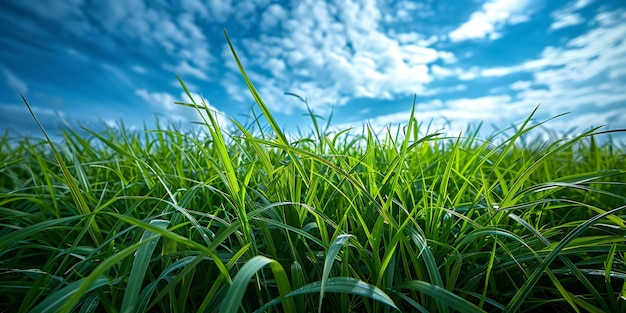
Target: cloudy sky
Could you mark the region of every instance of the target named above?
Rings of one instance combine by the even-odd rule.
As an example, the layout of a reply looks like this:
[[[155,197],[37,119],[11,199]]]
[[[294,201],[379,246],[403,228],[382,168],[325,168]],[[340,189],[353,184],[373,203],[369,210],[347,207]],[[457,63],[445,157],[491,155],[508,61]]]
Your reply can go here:
[[[115,1],[53,0],[2,0],[0,31],[0,128],[10,128],[21,134],[38,133],[18,93],[22,92],[46,127],[55,128],[63,118],[71,124],[90,125],[112,124],[122,119],[127,126],[141,128],[145,120],[150,125],[155,116],[183,123],[199,119],[192,109],[174,105],[174,101],[188,101],[174,75],[178,73],[197,97],[201,96],[221,114],[246,122],[254,104],[237,69],[222,32],[226,28],[250,76],[280,124],[290,131],[307,130],[310,124],[304,103],[286,92],[304,97],[315,112],[326,117],[333,111],[333,125],[341,129],[352,126],[360,130],[365,121],[376,127],[406,122],[416,94],[418,120],[442,127],[452,134],[483,120],[485,133],[523,121],[540,102],[539,120],[569,111],[573,113],[548,124],[558,131],[584,130],[593,125],[607,125],[607,130],[626,127],[626,0],[436,0],[402,1],[349,0],[327,1],[135,0]]]

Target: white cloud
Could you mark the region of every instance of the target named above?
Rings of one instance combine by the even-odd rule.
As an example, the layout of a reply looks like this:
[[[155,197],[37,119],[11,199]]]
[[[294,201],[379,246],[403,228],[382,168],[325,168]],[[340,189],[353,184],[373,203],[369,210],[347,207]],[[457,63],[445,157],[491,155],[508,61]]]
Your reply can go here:
[[[179,30],[180,33],[181,29],[185,35],[191,40],[198,42],[198,41],[202,42],[205,38],[203,32],[199,26],[195,22],[193,15],[189,13],[184,13],[179,15],[177,19]]]
[[[585,21],[580,14],[576,13],[572,13],[554,12],[552,16],[555,21],[551,24],[550,29],[552,30],[556,30],[560,29],[581,24]]]
[[[56,122],[58,122],[58,117],[63,118],[66,116],[65,112],[53,109],[47,108],[43,108],[35,105],[31,105],[31,109],[38,119],[45,119],[50,120],[57,119]],[[20,114],[24,114],[28,116],[25,120],[31,121],[35,123],[32,119],[32,117],[24,105],[0,104],[0,107],[9,117],[15,115]]]
[[[408,22],[412,21],[415,16],[423,17],[428,16],[434,14],[429,4],[423,3],[419,3],[411,1],[400,1],[386,8],[385,9],[384,20],[388,23]]]
[[[103,121],[105,125],[109,128],[114,129],[119,129],[120,127],[119,123],[115,120],[111,119],[104,119]]]
[[[178,110],[178,105],[174,104],[176,100],[171,94],[163,92],[150,92],[145,89],[140,89],[135,91],[135,94],[142,98],[152,106],[159,109],[163,109],[168,112],[172,112]]]
[[[396,33],[392,31],[390,31],[389,35],[396,40],[402,45],[407,44],[416,44],[419,46],[426,47],[430,46],[439,41],[438,37],[433,35],[427,38],[419,33],[413,32]]]
[[[519,0],[515,1],[507,0],[492,0],[485,3],[479,11],[472,13],[469,20],[454,30],[449,33],[449,38],[454,42],[467,40],[489,38],[491,41],[498,38],[502,35],[497,31],[507,24],[517,24],[528,20],[528,16],[525,10],[532,0]]]
[[[281,59],[277,58],[271,58],[266,62],[267,66],[266,68],[271,72],[273,76],[281,76],[285,72],[286,68],[285,62]]]
[[[614,108],[607,110],[594,112],[590,112],[582,114],[570,114],[558,119],[553,120],[547,125],[553,130],[560,132],[566,132],[573,128],[574,128],[574,135],[593,127],[606,126],[599,131],[619,128],[623,129],[626,124],[626,115],[623,108]]]
[[[230,0],[226,1],[220,0],[210,0],[213,1],[215,6],[220,6],[220,3],[228,4],[229,8],[228,13],[232,19],[237,21],[238,26],[245,28],[256,27],[256,22],[260,22],[259,21],[258,11],[262,10],[268,6],[273,1],[269,0],[254,0],[238,1],[234,1],[234,3]],[[220,17],[216,17],[219,21],[223,22],[227,20]]]
[[[90,3],[85,6],[85,10],[91,14],[97,11],[99,25],[108,35],[112,34],[115,36],[127,36],[133,39],[149,42],[151,37],[152,22],[159,19],[165,20],[169,20],[169,17],[155,10],[148,10],[144,2],[140,0],[128,0],[130,1],[116,2],[98,1]],[[99,34],[102,36],[106,34]]]
[[[465,68],[459,67],[452,68],[448,67],[443,67],[435,64],[430,67],[431,73],[437,78],[455,77],[456,78],[463,81],[470,81],[478,78],[482,75],[481,71],[490,70],[488,69],[480,69],[476,67]]]
[[[471,19],[450,33],[449,36],[452,41],[459,41],[473,39],[481,39],[487,36],[491,39],[496,39],[500,36],[495,32],[495,26],[493,22],[487,20],[487,18],[484,12],[477,12],[471,15]]]
[[[5,67],[1,65],[0,66],[0,70],[8,87],[16,92],[19,92],[24,94],[28,93],[28,87],[26,83],[18,78],[15,74]]]
[[[531,104],[515,101],[510,96],[502,95],[500,96],[486,96],[475,98],[462,98],[445,101],[433,100],[426,103],[418,103],[415,112],[415,117],[419,123],[431,126],[430,132],[443,131],[446,136],[457,136],[465,133],[469,125],[476,125],[482,121],[486,125],[496,125],[501,128],[509,127],[511,122],[518,123],[522,121],[529,115],[536,104]],[[341,124],[335,126],[336,131],[352,127],[358,132],[363,124],[369,124],[376,133],[380,134],[391,124],[391,130],[395,130],[394,125],[406,125],[410,116],[410,111],[404,111],[375,117],[370,119]]]
[[[618,24],[622,24],[626,17],[626,10],[622,10],[612,11],[608,11],[600,12],[592,19],[592,23],[602,27],[610,27]]]
[[[425,4],[408,1],[401,1],[398,3],[398,7],[405,10],[412,11],[420,9],[423,9],[425,6]]]
[[[576,2],[574,4],[574,8],[577,9],[581,9],[587,6],[595,1],[596,0],[576,0]]]
[[[286,18],[288,13],[281,5],[277,4],[271,4],[263,13],[261,19],[261,30],[267,31],[267,30],[275,27]]]
[[[626,44],[623,40],[626,36],[626,24],[620,23],[615,23],[607,26],[592,28],[585,33],[568,41],[565,45],[560,47],[548,46],[543,49],[540,58],[530,60],[520,64],[507,67],[475,68],[470,68],[467,72],[480,76],[495,77],[500,77],[520,72],[532,72],[539,83],[544,83],[552,87],[564,82],[580,82],[587,81],[604,72],[609,72],[617,78],[620,74],[620,70],[626,59]],[[606,19],[616,15],[621,15],[621,12],[615,12]]]
[[[371,0],[344,0],[336,2],[321,2],[305,0],[293,4],[290,11],[282,21],[282,33],[262,35],[258,38],[243,40],[243,45],[236,45],[239,55],[245,57],[244,66],[269,106],[278,112],[287,113],[303,106],[297,101],[284,101],[283,92],[293,92],[308,98],[312,107],[322,114],[332,106],[345,104],[349,98],[362,97],[389,99],[402,95],[426,92],[424,86],[433,80],[429,71],[429,65],[439,60],[449,63],[456,61],[454,54],[429,47],[437,38],[425,39],[416,34],[390,35],[386,34],[379,23],[382,17],[376,2]],[[240,91],[228,82],[223,84],[231,96],[239,96]],[[229,50],[225,65],[232,70],[233,66]],[[271,73],[271,76],[262,75],[255,67]],[[253,74],[257,75],[258,80],[253,78]]]
[[[513,69],[512,68],[502,67],[495,67],[493,68],[488,68],[481,70],[480,76],[487,77],[499,77],[508,75],[512,73]]]
[[[201,18],[205,18],[208,16],[209,12],[207,7],[203,1],[199,0],[181,0],[181,5],[184,10]]]
[[[441,51],[437,51],[438,57],[439,58],[445,63],[448,64],[452,64],[457,62],[456,56],[451,52],[445,51],[439,50]]]
[[[418,103],[415,112],[415,117],[422,126],[421,130],[425,131],[425,125],[430,126],[429,133],[442,131],[444,136],[455,137],[461,134],[468,135],[467,131],[470,126],[475,127],[482,123],[481,138],[485,138],[496,130],[504,130],[513,125],[519,126],[528,117],[539,102],[532,102],[525,99],[521,100],[505,95],[487,96],[475,98],[462,98],[445,101],[435,100],[425,103]],[[560,136],[574,127],[576,134],[591,127],[609,125],[608,129],[624,128],[626,124],[626,114],[619,104],[602,111],[583,112],[579,111],[549,122],[541,129],[555,131]],[[410,116],[410,110],[390,114],[377,116],[373,118],[335,125],[332,129],[336,131],[352,128],[358,133],[364,125],[370,125],[373,131],[378,134],[383,134],[390,125],[391,132],[396,130],[397,125],[406,125]],[[555,111],[549,103],[543,103],[533,119],[532,124],[571,110],[563,110]],[[593,99],[589,98],[576,103],[572,103],[572,109],[581,104]],[[538,136],[548,136],[539,129],[533,133]]]
[[[140,74],[144,74],[148,72],[147,71],[144,67],[138,65],[134,65],[130,68],[135,72]]]
[[[626,38],[626,24],[618,22],[620,17],[625,15],[624,10],[600,13],[601,17],[596,16],[595,20],[604,20],[604,23],[597,23],[598,27],[592,28],[579,36],[572,39],[560,47],[549,46],[544,49],[539,58],[509,67],[503,67],[476,69],[471,69],[465,72],[470,74],[479,73],[475,78],[485,76],[499,77],[514,73],[525,72],[532,74],[532,80],[517,82],[510,86],[512,90],[519,90],[518,99],[527,103],[544,103],[544,108],[549,115],[555,115],[568,111],[605,110],[614,106],[623,106],[626,102],[626,95],[623,91],[623,85],[626,77],[626,43],[622,38]],[[626,113],[626,109],[621,109]]]
[[[250,98],[246,96],[247,91],[244,84],[242,82],[242,78],[237,76],[230,72],[227,72],[224,76],[220,82],[220,84],[234,101],[240,102],[244,102]]]
[[[456,68],[455,67],[454,72],[457,78],[464,81],[468,81],[473,80],[479,77],[480,76],[477,67],[473,67],[468,70],[467,70],[460,68]]]
[[[127,72],[128,71],[123,70],[119,67],[108,63],[102,63],[101,66],[102,68],[111,74],[116,82],[128,86],[132,86],[134,85],[134,81],[130,78]]]
[[[189,61],[183,60],[179,64],[175,66],[167,65],[167,64],[163,66],[164,69],[173,71],[184,78],[187,74],[188,75],[204,80],[208,80],[209,79],[205,72],[198,67],[192,66]]]
[[[229,17],[233,10],[232,5],[232,0],[210,0],[209,5],[212,16],[216,21],[223,22]]]
[[[513,90],[524,90],[528,89],[532,86],[532,82],[528,81],[517,81],[511,85],[510,88]]]
[[[382,20],[386,23],[411,23],[416,18],[420,19],[430,17],[435,14],[431,3],[412,1],[399,1],[395,2],[386,2],[381,8]]]
[[[462,84],[457,84],[459,85],[452,85],[447,87],[431,88],[426,89],[421,95],[424,96],[431,96],[444,93],[452,93],[465,90],[467,89],[467,86]]]
[[[434,65],[430,68],[433,75],[438,78],[443,78],[448,77],[453,75],[453,71],[447,68],[442,67],[437,65]]]
[[[596,27],[589,30],[558,47],[549,46],[544,49],[539,58],[508,67],[483,68],[473,67],[468,69],[458,68],[453,69],[432,65],[431,72],[437,77],[455,76],[462,80],[476,79],[485,76],[497,77],[509,75],[513,73],[529,73],[532,77],[527,80],[518,80],[508,87],[516,92],[514,98],[505,94],[486,96],[471,99],[465,98],[443,101],[440,107],[434,107],[434,103],[418,104],[417,118],[424,123],[433,120],[436,127],[445,127],[448,135],[458,134],[466,125],[482,122],[486,125],[493,124],[505,129],[511,121],[523,121],[537,104],[541,104],[536,118],[540,120],[566,112],[573,113],[549,123],[547,127],[565,132],[575,126],[577,132],[596,126],[608,124],[609,129],[626,128],[626,95],[623,88],[626,77],[626,34],[626,24],[621,22],[626,15],[624,9],[610,12],[600,12],[594,19]],[[400,112],[393,114],[377,117],[368,121],[374,127],[382,128],[391,123],[405,123],[408,119],[409,112]],[[355,125],[366,121],[356,121],[349,124],[340,125],[340,129],[350,125]]]
[[[432,63],[436,61],[441,55],[435,50],[430,48],[422,47],[415,45],[403,45],[399,46],[403,61],[410,66],[420,65]]]
[[[72,48],[67,48],[66,50],[67,54],[71,55],[71,57],[75,60],[79,60],[83,62],[86,62],[90,61],[90,57],[83,53],[76,50]]]
[[[177,4],[170,4],[181,8],[171,8],[160,3],[141,0],[109,1],[95,1],[74,0],[60,1],[43,0],[37,5],[31,5],[21,1],[12,0],[13,4],[44,19],[63,24],[63,29],[77,37],[111,53],[118,54],[120,49],[133,49],[136,54],[147,56],[151,58],[155,55],[161,56],[165,52],[164,60],[167,64],[165,68],[206,80],[206,73],[215,60],[210,51],[209,41],[205,36],[205,30],[200,26],[206,23],[208,18],[227,17],[232,8],[229,1],[213,1],[207,5],[197,0],[182,0]],[[68,53],[76,56],[89,55],[87,51],[78,49],[79,45],[67,49]],[[133,45],[129,47],[120,47],[119,42],[129,42]]]
[[[195,109],[176,104],[173,102],[178,102],[191,103],[191,101],[185,92],[182,92],[178,97],[166,92],[151,92],[145,89],[139,89],[134,92],[138,96],[153,107],[157,112],[162,114],[174,121],[188,123],[194,121],[203,121]],[[230,122],[224,113],[218,110],[199,94],[191,92],[191,95],[194,101],[200,106],[205,105],[210,111],[215,113],[219,125],[227,128],[230,126]],[[203,110],[201,114],[206,114]]]
[[[556,30],[564,28],[581,24],[585,22],[584,18],[576,12],[585,7],[593,2],[593,0],[577,0],[579,1],[572,2],[565,6],[561,9],[552,12],[551,16],[554,21],[550,26],[550,30]]]
[[[142,0],[130,0],[118,2],[91,2],[81,8],[91,16],[97,12],[99,28],[92,27],[93,22],[84,21],[92,28],[88,36],[82,36],[91,40],[97,40],[99,45],[110,50],[120,49],[116,41],[136,41],[136,50],[138,54],[150,55],[166,53],[164,68],[193,76],[202,79],[207,79],[205,72],[209,70],[215,59],[210,53],[209,42],[200,26],[206,22],[206,16],[213,7],[206,7],[200,2],[192,0],[184,0],[180,4],[184,11],[173,13],[153,2],[146,2]],[[226,5],[218,4],[219,10],[223,10]]]

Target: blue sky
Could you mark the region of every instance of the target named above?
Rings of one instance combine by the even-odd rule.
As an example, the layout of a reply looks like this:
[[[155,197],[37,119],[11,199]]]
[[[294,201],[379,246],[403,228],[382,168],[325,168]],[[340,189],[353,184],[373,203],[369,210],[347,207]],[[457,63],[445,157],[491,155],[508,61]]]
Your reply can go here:
[[[186,124],[199,119],[194,110],[172,104],[176,101],[187,101],[174,73],[179,73],[195,95],[204,97],[211,107],[225,115],[245,122],[254,103],[245,87],[222,33],[226,28],[251,78],[281,125],[288,131],[307,130],[310,124],[304,103],[284,92],[295,93],[306,99],[313,110],[324,117],[332,111],[335,128],[360,127],[367,122],[378,130],[386,125],[407,122],[415,94],[417,118],[453,135],[483,120],[485,133],[523,121],[540,102],[539,120],[567,112],[573,113],[548,124],[554,129],[583,131],[594,125],[607,125],[607,129],[626,128],[626,2],[621,0],[513,0],[461,1],[457,0],[383,1],[364,0],[316,1],[143,0],[107,1],[66,0],[4,0],[0,15],[0,127],[31,135],[39,133],[18,94],[23,93],[47,129],[57,128],[61,120],[94,128],[123,119],[126,126],[142,128],[144,120],[150,125],[156,115]]]

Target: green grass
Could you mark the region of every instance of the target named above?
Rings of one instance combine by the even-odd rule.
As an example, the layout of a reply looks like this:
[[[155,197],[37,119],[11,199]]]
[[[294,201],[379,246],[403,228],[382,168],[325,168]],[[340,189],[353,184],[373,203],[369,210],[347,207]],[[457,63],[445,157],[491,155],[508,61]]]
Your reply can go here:
[[[597,128],[566,139],[542,140],[530,118],[510,136],[479,139],[475,132],[453,139],[437,133],[425,134],[425,126],[412,117],[403,126],[380,135],[369,130],[330,132],[311,111],[312,135],[293,139],[282,132],[238,61],[241,72],[266,121],[242,125],[232,120],[233,133],[227,134],[200,98],[182,104],[200,111],[207,136],[170,125],[142,131],[110,128],[100,132],[64,130],[62,142],[12,137],[7,131],[0,139],[0,312],[250,312],[257,311],[316,312],[502,312],[533,311],[626,312],[626,148],[610,141],[599,142]]]

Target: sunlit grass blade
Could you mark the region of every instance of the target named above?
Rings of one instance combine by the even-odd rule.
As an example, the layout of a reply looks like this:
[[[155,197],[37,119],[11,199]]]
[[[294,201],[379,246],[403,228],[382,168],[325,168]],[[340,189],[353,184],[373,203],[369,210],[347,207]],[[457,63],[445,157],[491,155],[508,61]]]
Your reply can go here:
[[[263,100],[253,84],[248,77],[225,29],[224,34],[232,54],[237,64],[241,74],[252,96],[264,115],[278,139],[279,143],[284,146],[289,146],[290,144],[285,135],[282,131],[269,110],[269,109]],[[298,156],[290,151],[287,151],[291,159],[294,160],[294,163],[298,172],[302,177],[306,177],[304,169],[299,161]]]
[[[251,232],[246,210],[245,195],[245,189],[240,184],[230,157],[224,138],[222,134],[222,130],[215,116],[216,112],[210,110],[204,101],[201,106],[198,105],[180,76],[177,76],[178,80],[187,96],[197,109],[204,108],[210,121],[205,121],[213,142],[213,148],[217,153],[225,177],[224,181],[233,200],[243,228],[242,232],[247,242],[253,242],[250,236]],[[201,115],[203,119],[205,115]]]

